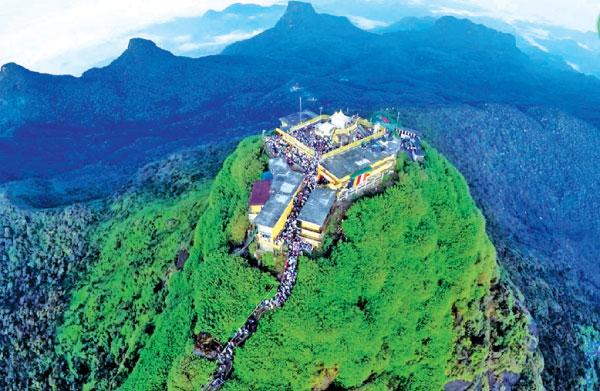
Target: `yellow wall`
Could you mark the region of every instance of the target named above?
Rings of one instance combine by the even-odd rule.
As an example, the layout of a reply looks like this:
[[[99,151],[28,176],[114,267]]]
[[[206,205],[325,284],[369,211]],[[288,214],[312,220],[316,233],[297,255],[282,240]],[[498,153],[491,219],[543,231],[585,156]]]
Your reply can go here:
[[[363,118],[359,118],[357,121],[357,123],[363,125],[365,127],[373,127],[373,124],[369,121]]]
[[[300,233],[302,236],[315,240],[320,241],[322,238],[322,234],[317,233],[310,230],[308,230],[302,229]]]
[[[354,124],[343,129],[337,129],[333,131],[332,138],[334,143],[338,143],[341,135],[348,135],[357,129],[357,123],[354,123]]]
[[[340,179],[335,176],[328,171],[323,167],[320,164],[318,167],[318,175],[322,176],[328,180],[329,182],[328,187],[335,190],[342,188],[344,183],[346,183],[347,184],[349,176],[345,177],[345,181],[344,182],[344,178]]]
[[[374,163],[371,165],[373,168],[373,172],[378,173],[386,170],[393,166],[396,160],[396,156],[395,155],[391,155]]]
[[[330,182],[329,187],[333,189],[339,189],[347,187],[350,179],[350,175],[346,176],[342,178],[337,178],[323,167],[320,164],[318,167],[318,174],[326,178]],[[396,155],[392,155],[371,164],[372,170],[372,175],[376,175],[388,170],[394,166],[396,159]]]
[[[308,120],[298,124],[295,126],[290,128],[290,131],[297,130],[295,129],[300,129],[309,125],[313,124],[329,119],[330,115],[319,115],[321,116],[316,116],[315,118]]]
[[[272,239],[274,240],[280,233],[283,230],[286,220],[290,213],[293,207],[293,197],[292,199],[282,214],[277,222],[274,226],[272,230]]]
[[[310,156],[314,156],[314,151],[309,147],[302,143],[298,140],[282,130],[278,128],[277,127],[276,132],[281,135],[282,139],[288,143],[294,146],[304,153]]]
[[[270,246],[276,249],[280,249],[282,247],[275,245],[274,241],[284,228],[286,220],[290,213],[293,208],[293,201],[300,189],[300,186],[298,186],[291,199],[289,203],[271,230],[271,239],[263,238],[261,235],[259,238],[259,244],[262,243],[261,247],[265,248]]]
[[[305,240],[313,246],[313,247],[318,248],[321,246],[321,242],[319,241],[308,238],[304,238],[304,240]]]
[[[257,239],[258,243],[261,249],[265,250],[266,251],[277,251],[282,249],[282,245],[275,244],[274,242],[263,237],[259,235],[258,234]]]
[[[322,155],[323,159],[333,156],[358,146],[362,144],[383,136],[387,133],[384,128],[382,131],[378,132],[359,140],[353,142]],[[279,128],[276,128],[275,131],[282,136],[283,140],[299,149],[310,156],[314,156],[314,150],[286,132]],[[336,143],[340,135],[352,133],[357,128],[358,124],[368,127],[372,127],[371,123],[365,119],[359,118],[355,123],[343,129],[335,129],[332,137]],[[291,128],[290,131],[296,130],[320,122],[329,118],[329,115],[321,115],[297,125]]]
[[[316,232],[320,232],[322,228],[322,227],[310,222],[304,221],[301,220],[300,223],[301,227]]]

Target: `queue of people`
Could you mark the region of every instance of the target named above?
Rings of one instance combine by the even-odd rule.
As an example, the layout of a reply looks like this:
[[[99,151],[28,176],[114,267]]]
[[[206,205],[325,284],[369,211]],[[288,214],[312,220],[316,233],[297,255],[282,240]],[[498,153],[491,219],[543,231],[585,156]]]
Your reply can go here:
[[[301,152],[295,147],[287,143],[280,135],[276,134],[265,139],[265,145],[271,155],[283,157],[288,165],[303,172],[304,176],[301,189],[294,197],[292,210],[287,218],[284,228],[276,241],[287,248],[287,256],[277,292],[272,298],[261,301],[247,319],[243,326],[239,329],[217,355],[218,367],[211,382],[203,390],[208,391],[216,391],[221,388],[233,369],[233,357],[235,348],[244,344],[246,340],[252,336],[257,329],[258,321],[264,313],[282,307],[290,296],[297,278],[298,259],[303,253],[312,251],[312,246],[301,238],[297,219],[302,208],[317,185],[317,169],[321,155],[334,149],[332,142],[314,133],[314,129],[307,127],[291,131],[291,135],[315,151],[314,155],[310,156]],[[416,150],[419,140],[406,137],[402,141],[402,148],[408,152]],[[362,134],[358,133],[358,139],[366,137],[366,133]]]
[[[289,132],[289,134],[304,144],[310,147],[319,154],[323,154],[329,152],[335,148],[331,140],[316,134],[313,128],[309,126],[304,128],[296,129]]]
[[[304,155],[294,148],[283,141],[280,136],[272,136],[265,141],[270,151],[275,155],[285,157],[289,165],[295,164],[302,169],[304,176],[301,190],[296,195],[293,201],[293,208],[288,218],[284,229],[277,240],[283,241],[288,251],[287,256],[277,292],[274,297],[262,301],[255,309],[242,327],[238,329],[234,335],[219,353],[216,359],[219,365],[213,376],[213,380],[205,386],[204,391],[216,391],[220,389],[230,374],[233,367],[233,357],[235,348],[242,345],[256,330],[260,317],[266,312],[283,306],[290,296],[297,278],[297,269],[298,259],[302,253],[312,251],[312,246],[301,239],[297,219],[302,208],[311,193],[317,185],[316,176],[320,153],[311,158]]]

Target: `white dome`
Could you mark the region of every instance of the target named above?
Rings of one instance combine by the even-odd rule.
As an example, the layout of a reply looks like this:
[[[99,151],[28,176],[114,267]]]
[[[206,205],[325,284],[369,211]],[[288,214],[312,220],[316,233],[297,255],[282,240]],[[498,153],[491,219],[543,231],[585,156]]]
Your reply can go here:
[[[337,128],[341,129],[346,127],[350,121],[350,117],[346,116],[341,110],[332,115],[330,118],[330,122]]]

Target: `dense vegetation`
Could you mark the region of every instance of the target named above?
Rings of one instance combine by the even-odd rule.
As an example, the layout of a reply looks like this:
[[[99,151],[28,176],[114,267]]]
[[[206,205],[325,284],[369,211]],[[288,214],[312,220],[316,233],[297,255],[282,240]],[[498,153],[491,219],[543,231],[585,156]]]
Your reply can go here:
[[[489,233],[499,253],[499,261],[525,296],[527,304],[538,324],[541,350],[544,356],[544,383],[548,389],[573,389],[577,387],[583,374],[594,370],[580,347],[582,343],[579,331],[584,326],[600,331],[600,254],[597,250],[600,233],[600,162],[598,129],[583,121],[555,110],[539,108],[531,109],[488,104],[479,106],[409,107],[400,109],[400,118],[406,126],[418,129],[454,164],[467,179],[474,198],[485,214]]]
[[[70,308],[65,314],[63,324],[58,331],[58,351],[65,368],[56,375],[65,382],[88,389],[113,389],[124,381],[137,361],[141,350],[157,328],[156,322],[166,306],[166,299],[177,276],[177,266],[182,267],[194,242],[193,233],[199,219],[206,206],[213,173],[221,166],[224,156],[232,148],[226,143],[206,148],[191,149],[145,166],[134,177],[125,193],[115,198],[104,213],[104,221],[95,231],[91,242],[99,255],[93,259],[88,275],[80,280],[77,289],[72,295]]]
[[[156,323],[156,329],[140,356],[139,361],[123,386],[124,390],[163,390],[166,386],[190,388],[201,385],[213,369],[213,364],[192,357],[193,336],[200,331],[208,331],[220,340],[226,340],[239,326],[258,301],[272,293],[276,285],[272,277],[250,266],[244,259],[227,255],[230,247],[243,239],[248,194],[252,183],[265,168],[265,158],[261,151],[261,142],[259,138],[245,139],[223,165],[213,184],[207,207],[195,231],[193,248],[183,271],[175,275],[170,284],[165,310]]]
[[[155,317],[163,311],[170,278],[175,271],[175,259],[180,249],[188,246],[191,240],[190,234],[205,206],[206,190],[190,191],[176,200],[151,202],[122,219],[111,219],[96,232],[100,255],[98,260],[79,289],[73,293],[69,309],[66,313],[64,324],[58,331],[59,351],[67,361],[70,372],[70,380],[79,383],[85,382],[87,389],[112,389],[123,380],[137,360],[139,350],[153,333]]]
[[[483,372],[521,374],[530,355],[527,315],[509,302],[513,295],[495,299],[492,287],[499,285],[494,250],[485,233],[484,222],[469,195],[463,178],[432,149],[428,149],[428,158],[423,168],[400,159],[398,183],[382,194],[356,202],[341,223],[341,238],[330,239],[326,253],[317,258],[302,258],[298,283],[291,300],[283,309],[263,319],[257,334],[236,355],[234,378],[225,386],[229,389],[323,389],[333,382],[344,389],[365,384],[376,388],[399,387],[421,390],[434,383],[437,388],[454,379],[488,384]],[[93,315],[89,310],[99,303],[88,286],[73,298],[71,320],[76,313],[87,314],[72,325],[63,327],[62,349],[74,348],[71,364],[101,353],[113,364],[102,374],[99,364],[90,368],[89,386],[103,390],[122,384],[124,390],[193,390],[203,385],[214,368],[214,363],[192,356],[193,336],[202,330],[225,342],[258,302],[272,294],[277,284],[273,276],[252,266],[256,262],[229,254],[242,241],[247,223],[245,216],[249,188],[266,166],[259,138],[246,139],[226,161],[212,184],[205,209],[195,230],[190,256],[182,271],[174,273],[160,292],[153,291],[165,265],[159,259],[145,276],[135,276],[137,294],[122,288]],[[145,216],[133,216],[105,240],[113,263],[134,248],[146,252],[148,243],[116,249],[114,240],[130,231],[122,230]],[[115,272],[114,266],[98,266],[98,270],[113,270],[116,285],[127,286],[135,277],[126,270]],[[187,210],[195,194],[177,202],[174,211]],[[180,244],[171,242],[168,254]],[[155,210],[151,204],[140,214]],[[112,288],[110,282],[99,293]],[[502,329],[513,334],[497,333]],[[83,331],[84,339],[76,336]]]
[[[325,258],[302,259],[296,290],[287,305],[261,323],[258,334],[236,355],[235,379],[226,389],[248,389],[253,385],[261,389],[324,389],[332,382],[345,389],[368,383],[370,389],[406,388],[411,389],[438,389],[454,378],[472,381],[484,371],[489,357],[491,341],[485,339],[487,315],[481,307],[497,277],[494,249],[485,233],[484,221],[470,197],[463,178],[431,148],[424,167],[412,164],[402,167],[399,183],[377,196],[359,201],[350,208],[342,224],[343,237]],[[525,362],[527,337],[526,323],[513,320],[509,327],[515,334],[502,343],[505,367],[501,370],[521,373]],[[454,349],[461,351],[461,344],[466,344],[468,358],[458,362]],[[514,345],[515,351],[503,350],[510,345]],[[465,332],[470,338],[458,339]]]
[[[0,270],[1,292],[0,372],[7,374],[0,381],[0,388],[11,390],[81,389],[86,381],[99,380],[99,384],[118,377],[114,365],[114,356],[135,360],[137,345],[126,353],[119,351],[123,338],[109,341],[113,336],[106,332],[123,331],[130,325],[146,322],[148,333],[152,330],[151,320],[140,317],[143,312],[148,319],[161,308],[162,282],[168,279],[172,266],[166,267],[167,274],[161,273],[163,265],[171,264],[178,254],[180,244],[187,245],[202,209],[210,183],[206,181],[221,166],[224,156],[232,148],[228,143],[205,148],[189,149],[143,167],[130,180],[125,192],[105,201],[49,210],[20,209],[0,198],[0,258],[3,266]],[[87,311],[80,316],[73,311],[67,312],[66,325],[58,332],[65,351],[56,346],[57,328],[62,322],[70,300],[79,300],[86,295],[90,297],[80,306]],[[127,342],[142,344],[145,336],[128,335]],[[158,295],[148,294],[147,286],[135,286],[141,281],[157,291]],[[68,362],[80,372],[69,371]],[[105,368],[91,375],[89,371],[101,368]]]
[[[95,252],[89,244],[89,238],[96,219],[95,212],[91,208],[75,205],[61,210],[40,212],[26,211],[14,207],[0,196],[0,373],[0,389],[6,390],[45,389],[51,384],[61,384],[60,377],[61,369],[57,362],[58,358],[54,351],[55,339],[55,330],[69,302],[68,292],[76,282],[79,275],[85,271],[88,262],[95,257]]]
[[[0,192],[5,191],[11,202],[36,207],[52,207],[104,197],[125,184],[137,168],[172,151],[221,140],[230,140],[274,126],[275,117],[293,112],[301,95],[308,109],[330,111],[343,108],[362,113],[384,106],[414,105],[402,112],[407,124],[422,132],[465,176],[488,222],[488,231],[500,251],[499,260],[522,291],[539,325],[540,347],[545,357],[544,379],[548,388],[575,388],[585,374],[598,369],[585,358],[580,328],[600,329],[598,237],[600,231],[598,157],[598,80],[567,69],[556,69],[545,56],[531,57],[519,50],[513,37],[460,19],[443,17],[421,28],[378,35],[359,30],[343,18],[319,15],[307,5],[295,3],[275,27],[252,39],[231,45],[223,55],[195,59],[176,57],[145,40],[133,39],[125,52],[109,66],[87,72],[80,78],[36,74],[11,63],[0,69],[0,97],[5,103],[0,109]],[[7,279],[25,269],[31,277],[63,262],[32,262],[37,251],[38,239],[28,240],[5,270]],[[21,341],[15,348],[4,344],[4,351],[19,351],[26,368],[34,368],[41,379],[47,366],[34,363],[54,361],[20,351],[28,343]],[[235,246],[244,232],[245,217],[238,215],[238,220],[222,224],[237,229],[228,246]],[[60,276],[34,294],[44,298],[64,281]],[[19,304],[21,314],[35,314],[36,298]],[[87,236],[87,224],[73,223],[73,234]],[[92,263],[77,256],[72,269]],[[21,316],[6,321],[6,330],[15,330],[11,323],[20,322]],[[268,258],[262,264],[277,265],[280,260]],[[588,120],[592,126],[564,113]],[[559,108],[552,111],[537,106]],[[8,360],[6,366],[18,365]]]
[[[499,281],[494,250],[485,233],[484,220],[476,208],[459,173],[433,149],[427,147],[427,160],[423,166],[399,159],[397,182],[380,194],[359,200],[344,214],[337,212],[323,251],[315,256],[301,258],[298,284],[286,307],[264,318],[257,333],[236,355],[234,376],[226,386],[230,389],[323,389],[332,383],[341,388],[357,387],[423,389],[457,380],[489,386],[491,382],[514,383],[519,377],[535,387],[538,381],[531,363],[535,346],[527,329],[530,319],[508,288]],[[260,300],[272,295],[278,283],[272,275],[281,270],[280,258],[247,259],[230,254],[243,241],[248,224],[246,211],[249,188],[267,165],[259,137],[244,140],[226,160],[215,180],[205,181],[204,166],[190,156],[167,159],[140,172],[131,191],[116,198],[89,242],[93,252],[86,267],[80,271],[54,347],[54,338],[46,342],[47,350],[38,360],[45,364],[53,380],[41,380],[37,388],[68,387],[99,390],[121,388],[125,390],[193,390],[205,383],[214,369],[214,363],[192,356],[195,334],[205,331],[225,342]],[[189,257],[179,270],[174,263],[183,248],[189,250]],[[47,332],[52,333],[56,323],[49,323]],[[268,270],[254,267],[259,260]],[[517,374],[506,381],[506,373]]]
[[[599,229],[597,128],[559,112],[527,107],[552,104],[597,124],[598,81],[573,72],[548,69],[517,50],[511,37],[462,20],[442,18],[430,28],[416,33],[400,32],[381,37],[358,31],[343,19],[317,16],[309,7],[297,5],[297,12],[287,15],[277,28],[255,39],[230,48],[230,53],[246,55],[190,59],[174,57],[147,41],[133,40],[127,51],[109,67],[89,72],[80,79],[35,74],[13,64],[1,68],[0,95],[5,102],[1,118],[0,182],[36,177],[5,185],[10,200],[43,208],[103,197],[126,182],[135,168],[169,151],[250,133],[271,125],[273,117],[294,110],[299,93],[315,108],[322,106],[327,110],[345,107],[361,112],[387,104],[427,104],[404,111],[407,123],[422,131],[466,175],[477,201],[487,215],[490,231],[513,280],[524,292],[536,319],[540,321],[541,347],[546,357],[546,383],[549,388],[575,388],[581,376],[594,381],[599,371],[597,359],[589,360],[581,346],[597,343],[600,326],[597,243]],[[274,281],[250,268],[245,260],[226,255],[242,239],[246,222],[241,210],[248,182],[259,166],[250,158],[248,176],[232,175],[246,168],[234,164],[252,149],[245,148],[220,175],[201,228],[196,229],[191,258],[198,266],[173,274],[156,299],[148,294],[119,299],[132,318],[109,314],[118,325],[101,324],[99,330],[120,330],[124,318],[137,328],[146,323],[150,328],[126,343],[119,337],[114,350],[98,353],[102,360],[117,360],[119,377],[92,371],[101,365],[86,361],[80,374],[54,368],[53,332],[74,282],[80,281],[79,293],[93,282],[107,290],[97,275],[80,278],[88,264],[97,273],[95,250],[87,247],[87,238],[96,218],[86,207],[32,214],[2,206],[1,223],[15,228],[1,250],[3,293],[2,368],[11,368],[10,376],[2,380],[19,389],[26,384],[46,384],[74,379],[96,385],[119,384],[135,364],[135,370],[125,385],[135,388],[147,376],[149,387],[162,388],[167,378],[174,388],[200,382],[211,366],[188,355],[193,333],[205,328],[224,338],[254,298],[269,290]],[[456,333],[459,361],[451,376],[468,379],[475,370],[470,366],[470,344],[479,345],[483,326],[485,344],[496,334],[501,347],[514,346],[520,335],[506,336],[504,322],[482,322],[475,316]],[[132,198],[121,206],[125,213],[102,225],[108,238],[113,232],[132,244],[123,223],[130,214],[145,219],[160,215],[160,204],[178,216],[178,201],[193,203],[182,195],[201,175],[185,179],[174,201],[153,193],[147,210]],[[243,286],[249,281],[265,280],[265,288],[231,297],[242,310],[221,313],[201,299],[226,300],[214,292],[196,293],[203,284]],[[521,303],[492,285],[493,294],[482,301],[504,300],[496,312],[510,324]],[[177,244],[146,241],[145,245],[124,247],[146,255],[179,248]],[[431,106],[439,102],[517,102],[522,109],[504,106]],[[71,313],[61,333],[66,347],[73,347],[74,321]],[[152,320],[140,318],[136,302],[157,303]],[[312,55],[315,48],[349,66],[341,69]],[[93,331],[95,324],[80,323],[90,341],[106,342]],[[146,263],[155,279],[166,278],[162,266]],[[173,228],[188,240],[194,222],[182,219],[188,226]],[[81,345],[72,350],[86,360],[95,348]],[[324,257],[343,253],[343,242],[353,239],[349,234]],[[274,53],[292,59],[283,64],[274,59],[257,58]],[[119,253],[96,235],[102,252]],[[133,224],[139,238],[153,237],[151,232]],[[138,261],[117,256],[128,267]],[[172,236],[156,231],[161,240],[171,240]],[[69,357],[74,369],[82,358]],[[278,265],[277,260],[262,259],[266,265]],[[117,351],[132,342],[132,351]],[[26,328],[31,339],[19,337]],[[204,315],[216,318],[203,324]],[[219,154],[203,153],[207,160]],[[119,272],[105,270],[107,278]],[[207,195],[198,187],[199,199]],[[90,321],[103,323],[92,315]]]

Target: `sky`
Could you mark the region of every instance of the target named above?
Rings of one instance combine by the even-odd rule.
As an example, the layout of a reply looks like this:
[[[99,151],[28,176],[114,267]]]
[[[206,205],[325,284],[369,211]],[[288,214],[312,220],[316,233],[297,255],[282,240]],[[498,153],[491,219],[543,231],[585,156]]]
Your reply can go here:
[[[78,75],[87,68],[106,62],[106,58],[114,58],[125,49],[133,33],[150,26],[180,17],[199,16],[209,9],[220,10],[235,2],[266,5],[282,2],[277,0],[104,0],[0,0],[0,64],[15,62],[32,70],[56,74],[66,73]],[[596,27],[596,21],[600,11],[600,2],[595,0],[400,0],[398,2],[427,8],[433,14],[476,15],[489,16],[507,21],[522,20],[547,23],[582,31],[593,31]],[[365,28],[381,26],[381,22],[359,15],[349,15],[351,20],[358,25]],[[375,8],[382,3],[389,4],[396,0],[364,0]],[[318,4],[326,4],[328,0],[314,0]]]

